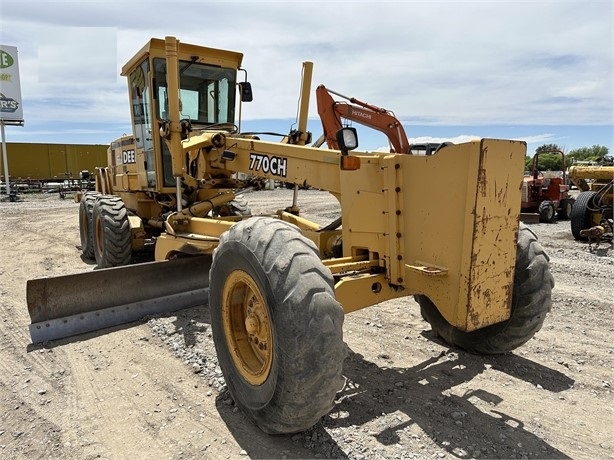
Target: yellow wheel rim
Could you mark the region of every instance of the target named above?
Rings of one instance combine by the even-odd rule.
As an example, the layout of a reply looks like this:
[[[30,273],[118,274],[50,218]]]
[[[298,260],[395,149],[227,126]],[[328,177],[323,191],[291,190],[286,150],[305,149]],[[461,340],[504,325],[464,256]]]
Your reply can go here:
[[[273,353],[272,329],[264,297],[252,277],[242,270],[235,270],[228,276],[224,285],[222,303],[222,318],[224,331],[229,351],[236,368],[242,377],[253,386],[261,385],[266,381],[271,369]]]

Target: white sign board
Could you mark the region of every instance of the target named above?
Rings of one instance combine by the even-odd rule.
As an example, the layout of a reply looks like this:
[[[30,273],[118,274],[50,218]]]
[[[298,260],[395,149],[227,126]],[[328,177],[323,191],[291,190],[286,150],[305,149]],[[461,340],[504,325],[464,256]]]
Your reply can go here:
[[[0,121],[4,121],[23,122],[23,115],[19,73],[18,64],[17,47],[0,45]]]

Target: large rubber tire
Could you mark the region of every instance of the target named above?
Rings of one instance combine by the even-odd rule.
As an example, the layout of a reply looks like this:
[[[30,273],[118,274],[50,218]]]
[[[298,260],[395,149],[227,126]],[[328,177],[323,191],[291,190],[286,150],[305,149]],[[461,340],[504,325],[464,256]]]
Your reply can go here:
[[[551,310],[551,291],[555,283],[549,269],[549,258],[537,240],[536,236],[528,227],[521,223],[518,238],[511,311],[511,317],[506,321],[471,332],[464,332],[448,323],[428,297],[421,295],[414,296],[420,306],[422,315],[431,325],[433,331],[451,345],[459,347],[476,354],[498,354],[512,351],[527,342],[541,329],[546,315]]]
[[[577,240],[586,241],[587,237],[580,236],[580,231],[586,229],[593,227],[590,208],[593,206],[592,200],[598,193],[594,191],[584,191],[577,195],[570,218],[571,230],[573,237]]]
[[[539,205],[539,210],[538,208],[539,215],[539,219],[540,223],[549,223],[553,222],[556,212],[554,204],[552,201],[542,201]]]
[[[573,208],[575,202],[575,198],[570,198],[561,200],[560,205],[560,209],[558,210],[557,217],[564,220],[570,219]]]
[[[101,194],[95,191],[87,191],[82,196],[79,209],[79,229],[81,246],[83,257],[89,260],[95,260],[94,249],[93,209],[96,198]]]
[[[130,263],[131,259],[131,229],[129,224],[127,211],[123,202],[119,197],[108,195],[101,195],[96,199],[93,209],[94,247],[94,252],[96,263],[99,268],[106,268],[126,265]]]
[[[295,433],[310,428],[333,408],[335,395],[343,386],[342,370],[347,348],[342,339],[343,309],[335,299],[332,274],[321,262],[316,246],[301,234],[297,227],[273,218],[257,217],[241,221],[221,236],[218,248],[214,251],[210,277],[211,326],[219,364],[231,395],[238,406],[266,433],[275,434]]]

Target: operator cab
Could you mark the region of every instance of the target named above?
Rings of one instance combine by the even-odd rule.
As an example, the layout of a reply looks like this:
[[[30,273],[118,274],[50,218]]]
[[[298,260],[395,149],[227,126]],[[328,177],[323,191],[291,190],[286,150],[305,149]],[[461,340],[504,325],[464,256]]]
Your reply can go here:
[[[167,68],[164,39],[152,39],[122,68],[122,75],[128,77],[129,92],[131,101],[133,130],[135,145],[136,172],[140,187],[163,192],[171,192],[175,185],[170,151],[164,137],[163,127],[176,120],[170,120],[169,99],[174,96],[167,91]],[[237,74],[243,57],[242,53],[179,43],[177,56],[179,67],[179,109],[181,120],[182,137],[188,138],[191,129],[212,127],[236,131],[235,119],[236,93],[239,86],[242,101],[251,99],[251,86],[246,82],[237,83]]]

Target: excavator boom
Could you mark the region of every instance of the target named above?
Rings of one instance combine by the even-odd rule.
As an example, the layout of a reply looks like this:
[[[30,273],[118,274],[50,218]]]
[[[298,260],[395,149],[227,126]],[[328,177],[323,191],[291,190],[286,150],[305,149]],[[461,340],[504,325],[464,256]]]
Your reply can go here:
[[[354,121],[382,132],[386,135],[392,147],[391,153],[410,153],[410,146],[405,131],[400,121],[389,110],[375,106],[352,97],[348,97],[327,88],[323,85],[319,85],[316,90],[316,97],[318,110],[321,120],[326,141],[329,148],[338,150],[339,148],[335,135],[342,127],[342,118]],[[331,93],[346,99],[351,103],[336,101],[332,98]]]

